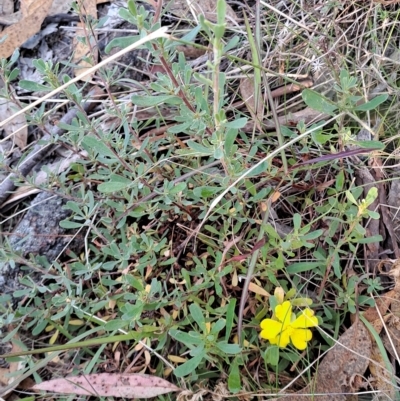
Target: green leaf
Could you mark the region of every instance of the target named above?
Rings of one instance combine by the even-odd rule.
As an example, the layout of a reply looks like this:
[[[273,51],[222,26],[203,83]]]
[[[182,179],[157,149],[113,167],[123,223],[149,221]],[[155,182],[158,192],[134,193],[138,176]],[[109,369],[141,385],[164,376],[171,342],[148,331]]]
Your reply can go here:
[[[382,142],[371,140],[373,141],[354,141],[354,143],[363,148],[370,149],[377,149],[382,150],[386,147],[385,146]]]
[[[194,151],[199,153],[203,155],[212,155],[214,151],[213,150],[213,149],[207,147],[191,140],[190,139],[187,143],[190,149],[194,150]]]
[[[239,367],[237,358],[234,358],[233,362],[232,362],[228,378],[228,388],[230,392],[234,394],[235,393],[239,392],[241,389],[241,383]]]
[[[184,132],[190,127],[191,123],[190,121],[180,124],[177,124],[168,128],[168,132],[173,134],[177,134],[183,132]]]
[[[144,307],[144,303],[138,300],[134,305],[129,303],[126,303],[121,310],[125,313],[122,315],[122,319],[129,321],[135,321],[139,319],[141,314],[142,314]]]
[[[124,183],[115,181],[115,182],[110,181],[110,182],[101,183],[101,184],[97,186],[97,188],[100,192],[107,193],[111,193],[120,191],[125,189],[132,183],[128,184]]]
[[[226,9],[226,0],[217,0],[217,23],[223,25],[225,25]]]
[[[194,303],[189,306],[189,308],[191,315],[202,331],[203,329],[204,333],[206,330],[205,319],[202,311],[198,304]]]
[[[201,187],[197,187],[193,189],[193,194],[197,197],[202,198],[200,199],[205,199],[213,196],[217,193],[221,191],[221,188],[219,187],[203,186]]]
[[[117,47],[118,48],[125,48],[136,42],[140,39],[140,35],[137,35],[133,36],[127,36],[115,38],[110,41],[105,48],[105,54],[109,54],[112,49]]]
[[[229,344],[225,341],[221,341],[216,343],[217,348],[223,352],[227,354],[236,354],[240,352],[241,352],[241,347],[237,344]]]
[[[287,266],[286,271],[291,274],[304,272],[312,270],[321,266],[321,262],[297,262]]]
[[[301,223],[301,217],[299,213],[295,213],[293,216],[293,220],[294,230],[297,231],[300,229]]]
[[[124,328],[125,327],[129,324],[127,323],[129,322],[118,319],[113,320],[109,321],[103,326],[106,331],[113,331]]]
[[[336,177],[335,184],[335,188],[337,191],[341,191],[343,188],[345,176],[344,175],[344,171],[342,170],[340,170]]]
[[[346,193],[346,196],[349,201],[355,205],[358,205],[356,200],[352,193],[349,191],[344,192]]]
[[[237,47],[238,44],[240,39],[239,40],[239,36],[233,36],[225,46],[223,50],[223,53],[227,53],[230,50]]]
[[[154,106],[162,104],[165,104],[178,105],[182,103],[182,99],[180,97],[171,95],[146,96],[131,95],[131,99],[132,103],[139,106],[147,107]]]
[[[68,220],[62,220],[60,223],[60,227],[62,228],[69,229],[73,229],[80,228],[84,225],[83,221],[82,223],[73,222]]]
[[[203,340],[199,337],[197,337],[193,336],[188,333],[183,332],[179,330],[174,329],[170,329],[168,334],[176,340],[181,342],[185,344],[198,345],[203,344]]]
[[[193,42],[200,31],[201,30],[201,26],[200,25],[196,25],[195,27],[179,39],[182,41],[191,42]]]
[[[304,89],[302,93],[302,97],[304,101],[309,107],[322,113],[325,113],[334,116],[337,109],[337,106],[329,100],[322,95],[315,91],[308,89]]]
[[[225,336],[225,340],[228,341],[234,324],[234,317],[236,316],[235,312],[236,302],[237,302],[236,298],[231,298],[228,305],[226,315],[226,325]]]
[[[369,190],[365,199],[365,201],[368,206],[370,205],[377,199],[378,195],[378,189],[375,187],[371,187]]]
[[[178,194],[180,192],[184,191],[186,188],[186,184],[185,182],[181,182],[181,183],[174,184],[176,185],[171,189],[170,189],[168,193],[172,195]]]
[[[51,91],[52,89],[51,87],[40,84],[37,83],[32,81],[26,80],[20,80],[18,84],[21,88],[30,91]]]
[[[388,99],[388,94],[383,94],[378,96],[367,102],[356,107],[355,110],[360,111],[368,111],[376,109],[377,107]]]
[[[267,171],[268,167],[268,163],[267,161],[263,161],[263,162],[253,169],[252,169],[250,173],[246,174],[247,179],[248,178],[257,176],[266,171]]]
[[[244,118],[239,118],[232,121],[228,122],[224,124],[226,128],[230,128],[230,129],[234,128],[235,129],[239,129],[243,128],[246,124],[248,120],[247,118],[243,117]]]
[[[326,134],[321,131],[322,130],[319,130],[312,132],[312,139],[318,144],[323,145],[335,136],[336,135]]]
[[[186,376],[192,373],[199,365],[204,358],[205,356],[205,352],[203,349],[203,352],[197,355],[191,359],[176,368],[173,372],[176,377],[181,377]]]
[[[371,237],[360,239],[356,239],[358,240],[354,242],[357,242],[359,244],[366,244],[370,243],[379,242],[383,241],[383,239],[381,235],[376,235]]]
[[[143,291],[144,289],[143,283],[131,274],[126,274],[125,277],[126,280],[129,285],[139,291]]]
[[[107,156],[115,159],[115,155],[112,150],[99,139],[92,136],[85,136],[82,141],[82,144],[85,145],[85,150],[90,151],[88,150],[93,150],[103,156]]]
[[[220,318],[220,319],[211,326],[211,329],[210,334],[217,334],[225,327],[226,323],[225,319]]]
[[[380,214],[377,212],[369,210],[365,211],[367,212],[368,216],[372,218],[373,219],[378,219],[380,218]]]
[[[230,156],[232,152],[232,148],[236,139],[238,132],[238,130],[232,129],[228,129],[225,136],[224,146],[226,154]]]
[[[269,364],[273,366],[277,366],[279,362],[279,347],[273,345],[269,347],[268,347],[264,355],[264,359],[266,364]]]
[[[323,230],[322,229],[318,229],[318,230],[313,231],[307,234],[302,236],[302,240],[312,240],[318,238],[323,234]]]
[[[40,321],[39,322],[36,326],[32,331],[32,335],[35,336],[39,335],[48,325],[48,321],[44,319]]]
[[[220,147],[219,147],[215,149],[213,155],[215,159],[222,159],[224,156],[223,149]]]

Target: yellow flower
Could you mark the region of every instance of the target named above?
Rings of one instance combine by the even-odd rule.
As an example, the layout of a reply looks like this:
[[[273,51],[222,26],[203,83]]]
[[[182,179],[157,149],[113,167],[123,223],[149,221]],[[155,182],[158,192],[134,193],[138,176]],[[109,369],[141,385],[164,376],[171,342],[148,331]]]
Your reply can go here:
[[[307,328],[318,326],[318,319],[314,316],[314,312],[308,308],[304,309],[298,317],[296,318],[292,311],[292,305],[290,301],[286,301],[281,304],[276,306],[275,310],[274,319],[264,319],[260,325],[262,330],[260,334],[261,337],[268,340],[272,344],[277,345],[281,348],[285,348],[290,342],[299,350],[304,350],[307,346],[307,342],[311,340],[312,336],[312,332]]]

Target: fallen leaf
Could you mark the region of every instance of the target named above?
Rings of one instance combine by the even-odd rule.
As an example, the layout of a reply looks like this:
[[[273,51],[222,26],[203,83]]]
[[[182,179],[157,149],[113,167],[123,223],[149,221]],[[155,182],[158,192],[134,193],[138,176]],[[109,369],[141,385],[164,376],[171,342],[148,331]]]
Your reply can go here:
[[[193,20],[200,14],[203,14],[205,18],[213,22],[217,22],[216,6],[217,2],[214,0],[171,0],[165,2],[165,9],[178,17]],[[229,21],[230,20],[237,21],[237,15],[230,6],[226,3],[226,20]]]
[[[33,390],[42,390],[49,391],[60,394],[61,393],[79,395],[93,395],[99,397],[147,398],[154,397],[171,392],[180,391],[180,388],[171,383],[161,378],[144,374],[117,374],[101,373],[55,379],[43,382],[32,387]]]
[[[374,401],[385,400],[395,400],[395,388],[392,382],[393,378],[395,374],[391,366],[387,367],[387,366],[381,352],[376,343],[374,343],[372,347],[372,351],[371,356],[372,361],[369,365],[369,369],[371,374],[373,378],[373,387],[380,392],[374,397]],[[388,368],[392,370],[389,371]]]
[[[31,13],[23,18],[18,22],[13,25],[6,28],[1,32],[0,37],[1,44],[0,49],[0,58],[6,58],[12,55],[16,48],[20,47],[23,43],[40,30],[43,21],[47,15],[53,0],[40,0],[35,2],[35,6]]]
[[[242,99],[251,115],[252,119],[258,130],[262,131],[261,124],[260,124],[263,120],[264,109],[264,105],[262,97],[260,92],[258,92],[258,99],[255,99],[255,95],[254,80],[249,77],[245,77],[240,80],[239,87]]]
[[[30,15],[35,7],[35,0],[25,0],[20,3],[20,10],[14,13],[9,10],[5,12],[3,6],[3,12],[0,12],[0,23],[7,26],[12,25],[18,23],[22,19]],[[58,14],[63,14],[68,13],[74,0],[54,0],[50,8],[47,12],[47,16],[52,16]],[[14,5],[12,1],[12,11],[14,7]]]
[[[3,389],[7,386],[11,384],[15,379],[15,372],[17,372],[23,368],[24,363],[22,360],[17,362],[10,362],[8,366],[4,367],[0,367],[0,393],[2,397],[3,397],[12,391],[12,388],[11,388],[3,393]],[[10,350],[6,351],[12,353],[22,351],[20,347],[14,343],[10,344]],[[19,338],[17,334],[13,335],[13,340],[19,341]],[[16,381],[15,386],[20,382]],[[3,349],[5,344],[2,344]]]
[[[251,282],[249,285],[249,291],[251,291],[255,293],[269,298],[270,296],[270,294],[264,289],[256,284]]]
[[[34,6],[35,2],[35,0],[20,0],[20,10],[23,16],[25,17],[29,15],[33,11],[30,11],[31,7]]]
[[[14,7],[14,1],[12,0],[1,0],[0,3],[0,14],[4,14],[5,15],[13,13]]]
[[[5,132],[5,137],[13,136],[16,145],[21,149],[25,148],[27,143],[28,129],[25,117],[22,113],[10,121],[3,127]],[[0,99],[0,121],[3,121],[8,118],[15,114],[20,108],[16,104],[9,100],[5,99]]]
[[[168,355],[168,359],[175,363],[184,363],[188,360],[187,359],[179,356],[173,355]]]

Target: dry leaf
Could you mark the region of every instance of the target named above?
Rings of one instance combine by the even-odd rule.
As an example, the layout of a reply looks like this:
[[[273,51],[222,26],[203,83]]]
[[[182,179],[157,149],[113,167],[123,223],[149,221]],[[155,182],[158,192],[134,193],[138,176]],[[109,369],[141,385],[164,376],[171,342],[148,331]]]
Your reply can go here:
[[[34,8],[35,0],[20,0],[20,10],[22,14],[25,17],[32,13],[31,7]]]
[[[36,7],[35,0],[25,0],[21,2],[20,11],[13,13],[0,12],[0,24],[9,26],[18,23],[22,19],[30,15]],[[68,13],[71,7],[73,0],[53,0],[50,8],[47,13],[48,16],[52,16],[57,14],[61,14]]]
[[[182,18],[193,20],[200,14],[204,14],[205,18],[213,22],[217,22],[216,6],[217,2],[214,0],[170,0],[165,2],[165,8],[173,14]],[[232,20],[237,22],[237,15],[230,6],[226,3],[226,20],[228,21]]]
[[[184,358],[180,356],[172,355],[168,355],[168,359],[175,363],[183,363],[187,362],[187,358]]]
[[[270,199],[271,203],[275,203],[281,196],[281,192],[280,192],[277,190],[275,190],[275,191],[272,195]]]
[[[14,10],[14,1],[12,0],[1,0],[0,3],[0,14],[5,14],[3,15],[12,14]]]
[[[4,393],[3,392],[4,387],[8,386],[13,382],[15,378],[12,374],[19,371],[23,367],[24,363],[22,360],[18,362],[10,362],[8,367],[0,367],[0,393],[3,397],[7,394],[13,390],[10,389]],[[7,350],[7,353],[13,353],[23,351],[20,347],[15,344],[10,345],[11,350]],[[18,334],[14,334],[13,340],[19,340]],[[15,385],[19,384],[16,380]],[[2,346],[4,347],[4,343]]]
[[[171,392],[180,391],[178,387],[161,378],[144,374],[116,374],[103,373],[99,374],[91,374],[65,378],[61,378],[43,382],[32,387],[33,390],[42,390],[49,391],[60,394],[61,393],[79,395],[91,395],[99,397],[147,398],[154,397]]]
[[[42,23],[46,16],[52,4],[52,0],[40,0],[35,2],[35,7],[31,14],[30,14],[15,24],[4,29],[1,33],[0,40],[4,40],[0,46],[0,58],[6,58],[12,55],[16,48],[22,45],[28,39],[39,31]]]
[[[75,50],[73,60],[79,67],[74,70],[75,76],[79,76],[84,70],[92,67],[92,64],[82,59],[91,54],[92,57],[94,57],[94,62],[97,62],[98,56],[97,46],[93,42],[92,46],[77,40],[76,35],[73,40],[73,46]],[[96,0],[83,0],[79,3],[82,14],[87,15],[91,15],[95,19],[97,19],[97,11]],[[83,22],[79,22],[77,25],[77,31],[79,36],[84,36],[85,28],[87,31],[87,28]],[[93,74],[87,74],[82,80],[86,82],[91,80]],[[91,37],[91,32],[88,32],[88,36]],[[97,42],[97,37],[95,38],[91,38],[91,40],[95,39]]]
[[[74,0],[53,0],[53,2],[49,11],[48,10],[48,15],[50,16],[67,13],[70,11],[72,4]],[[37,1],[35,0],[30,0],[33,4]]]
[[[255,293],[269,298],[270,296],[270,294],[264,289],[256,284],[251,282],[248,289],[251,291]]]
[[[245,104],[251,115],[252,119],[258,130],[263,131],[260,124],[263,120],[264,108],[263,100],[260,92],[256,102],[255,95],[254,80],[248,77],[241,78],[239,87],[242,98]]]
[[[5,136],[6,137],[13,135],[14,139],[16,145],[21,149],[25,148],[27,143],[28,129],[25,117],[24,115],[18,115],[8,123],[4,126]],[[11,101],[6,99],[0,99],[0,121],[3,121],[16,113],[20,109],[17,105]]]
[[[376,394],[373,401],[388,400],[395,400],[395,389],[393,385],[392,380],[395,374],[394,370],[388,371],[383,356],[376,343],[374,343],[372,347],[372,351],[371,358],[373,362],[369,363],[369,368],[370,372],[374,379],[373,381],[373,385],[376,390],[379,390],[380,394]]]
[[[384,317],[387,322],[386,329],[382,334],[382,340],[385,347],[395,360],[399,354],[400,350],[400,282],[399,278],[400,274],[400,260],[393,260],[393,264],[391,269],[389,273],[395,280],[395,286],[392,292],[390,314]]]

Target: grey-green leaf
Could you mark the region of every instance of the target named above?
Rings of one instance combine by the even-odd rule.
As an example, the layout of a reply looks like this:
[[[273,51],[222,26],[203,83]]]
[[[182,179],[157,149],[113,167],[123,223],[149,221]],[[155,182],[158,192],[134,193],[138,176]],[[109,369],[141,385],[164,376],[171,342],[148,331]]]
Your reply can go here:
[[[73,221],[66,220],[62,220],[60,223],[60,227],[67,229],[72,229],[81,228],[83,224],[84,223],[71,222]]]
[[[170,336],[177,340],[185,344],[199,345],[203,343],[202,339],[199,337],[195,337],[190,335],[190,334],[174,329],[170,329],[169,332]]]
[[[129,184],[121,182],[113,181],[115,182],[109,181],[111,182],[106,182],[99,185],[98,185],[97,189],[101,192],[106,193],[111,193],[119,191],[126,189],[129,185]]]
[[[205,155],[209,155],[213,154],[213,150],[209,148],[205,147],[205,146],[191,140],[190,139],[187,143],[187,144],[189,147],[191,149],[197,152]]]
[[[309,89],[305,89],[302,93],[302,97],[304,101],[309,107],[322,113],[325,113],[331,115],[335,115],[335,111],[337,110],[337,106],[322,95],[315,91]]]
[[[49,87],[32,81],[26,80],[20,80],[18,84],[21,88],[30,91],[50,91],[53,89]]]
[[[221,187],[203,186],[201,187],[197,187],[193,189],[193,193],[195,196],[203,199],[208,198],[213,196],[217,193],[221,191]]]
[[[240,352],[241,351],[241,347],[239,345],[235,344],[228,344],[228,343],[224,341],[221,341],[216,343],[217,348],[223,352],[227,354],[236,354]]]
[[[154,96],[144,95],[140,96],[134,95],[131,98],[132,103],[139,106],[147,107],[154,106],[162,104],[167,104],[178,105],[182,103],[182,99],[180,97],[171,95],[162,95]]]
[[[200,364],[204,357],[204,351],[200,354],[194,357],[176,368],[173,373],[177,377],[181,377],[186,376],[193,372],[198,366]]]
[[[367,102],[356,107],[355,110],[360,111],[368,111],[376,109],[377,107],[388,99],[388,94],[383,94],[378,96]]]
[[[101,155],[110,157],[115,158],[115,154],[111,151],[111,149],[100,140],[97,138],[91,136],[87,136],[83,138],[82,143],[82,144],[87,146],[85,150],[90,150],[88,149],[94,150]]]
[[[239,392],[241,389],[241,384],[240,373],[237,359],[236,357],[231,365],[230,372],[228,378],[228,387],[230,391],[230,392],[235,393]]]

